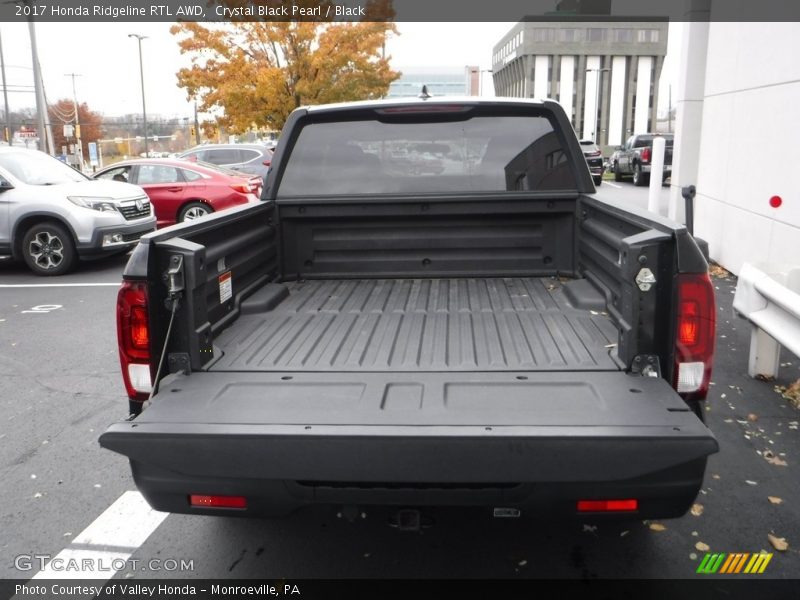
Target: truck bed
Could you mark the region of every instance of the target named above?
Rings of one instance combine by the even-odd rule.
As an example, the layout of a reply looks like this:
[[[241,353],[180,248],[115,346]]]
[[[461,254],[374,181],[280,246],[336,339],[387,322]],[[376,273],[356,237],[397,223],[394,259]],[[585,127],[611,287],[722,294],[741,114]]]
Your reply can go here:
[[[619,333],[605,311],[573,308],[559,278],[516,277],[504,278],[375,279],[309,280],[268,285],[243,302],[241,316],[215,339],[215,354],[221,357],[210,366],[209,371],[319,371],[351,372],[358,371],[616,371],[620,368],[613,356]]]

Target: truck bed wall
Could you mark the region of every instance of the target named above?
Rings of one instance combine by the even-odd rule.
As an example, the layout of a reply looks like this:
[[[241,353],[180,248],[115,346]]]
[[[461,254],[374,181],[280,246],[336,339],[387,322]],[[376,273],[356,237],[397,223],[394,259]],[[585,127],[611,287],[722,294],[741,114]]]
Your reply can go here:
[[[177,332],[168,351],[198,370],[214,359],[213,339],[240,315],[240,303],[268,282],[314,279],[464,277],[565,276],[584,280],[583,286],[574,288],[573,298],[579,309],[586,289],[590,297],[582,308],[608,311],[619,331],[618,356],[629,367],[637,354],[657,354],[663,365],[670,365],[673,282],[681,253],[683,262],[691,264],[697,248],[685,241],[685,231],[673,223],[586,196],[556,193],[543,196],[467,199],[460,197],[373,199],[366,200],[324,199],[259,204],[224,213],[153,236],[147,241],[157,249],[151,253],[147,272],[163,274],[173,253],[184,255],[187,277],[185,300],[178,316]],[[165,330],[164,283],[151,276],[151,316],[157,333]],[[634,281],[639,270],[647,266],[659,281],[650,291],[640,291]],[[221,278],[230,272],[232,295],[227,299]],[[160,354],[162,339],[154,335],[152,352]],[[181,362],[169,365],[170,371],[181,370]]]
[[[473,276],[477,277],[569,275],[575,273],[575,219],[577,198],[510,201],[498,198],[479,202],[449,201],[428,201],[381,203],[295,203],[279,206],[282,254],[282,271],[284,279],[427,277]]]

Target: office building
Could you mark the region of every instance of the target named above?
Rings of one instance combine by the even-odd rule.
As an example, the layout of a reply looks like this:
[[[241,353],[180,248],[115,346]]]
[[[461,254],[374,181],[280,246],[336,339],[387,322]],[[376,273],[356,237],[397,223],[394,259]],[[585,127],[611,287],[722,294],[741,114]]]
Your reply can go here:
[[[602,146],[620,146],[630,135],[656,130],[658,83],[667,47],[668,21],[642,21],[592,17],[597,20],[572,19],[561,14],[518,23],[493,48],[492,66],[495,94],[502,96],[555,99],[562,104],[580,138],[595,139]]]

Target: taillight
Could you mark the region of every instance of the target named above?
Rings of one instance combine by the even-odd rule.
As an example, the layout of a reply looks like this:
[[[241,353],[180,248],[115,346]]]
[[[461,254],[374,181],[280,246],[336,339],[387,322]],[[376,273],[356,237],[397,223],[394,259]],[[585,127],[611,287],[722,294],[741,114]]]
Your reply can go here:
[[[271,164],[271,160],[267,159],[269,160],[265,160],[261,163],[265,166],[270,166]]]
[[[645,147],[641,154],[641,158],[643,162],[650,162],[651,158],[651,148],[647,147]]]
[[[677,319],[675,337],[675,358],[673,384],[677,392],[688,400],[700,400],[706,397],[710,379],[715,340],[715,328],[716,314],[713,289],[709,276],[705,274],[680,274],[677,279]]]
[[[117,323],[118,345],[123,378],[128,395],[132,400],[147,400],[152,387],[152,377],[150,359],[150,332],[148,310],[148,290],[146,282],[124,281],[118,293],[117,306]]]
[[[238,183],[230,184],[230,187],[234,190],[238,192],[246,194],[251,193],[251,187],[248,181],[247,183]]]

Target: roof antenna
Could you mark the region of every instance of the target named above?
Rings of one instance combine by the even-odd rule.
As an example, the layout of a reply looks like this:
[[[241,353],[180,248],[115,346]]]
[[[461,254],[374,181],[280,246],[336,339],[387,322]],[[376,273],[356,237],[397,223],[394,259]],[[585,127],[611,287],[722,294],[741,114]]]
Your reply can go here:
[[[432,97],[432,96],[428,91],[427,85],[423,85],[422,88],[421,93],[417,96],[420,98],[424,100],[426,100]]]

